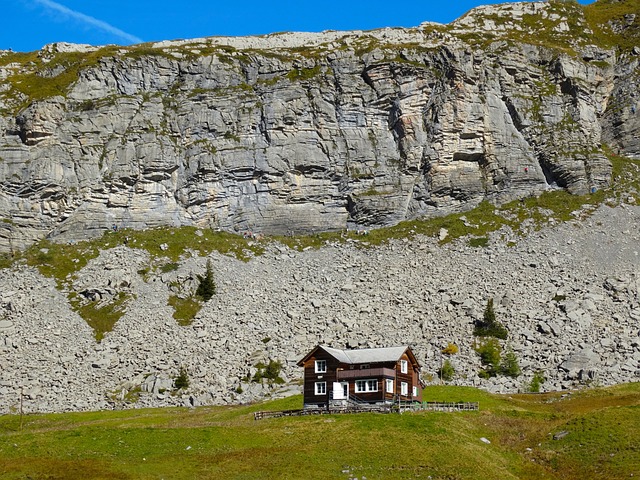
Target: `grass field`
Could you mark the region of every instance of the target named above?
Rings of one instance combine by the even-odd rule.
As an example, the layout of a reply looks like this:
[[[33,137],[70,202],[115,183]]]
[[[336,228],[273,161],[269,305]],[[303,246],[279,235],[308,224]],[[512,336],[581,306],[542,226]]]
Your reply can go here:
[[[27,415],[21,420],[18,415],[0,416],[0,479],[346,479],[350,478],[385,479],[423,478],[440,479],[620,479],[640,476],[640,384],[628,384],[609,388],[585,390],[568,394],[517,395],[500,396],[465,387],[428,387],[424,396],[431,401],[480,401],[480,412],[329,415],[253,420],[253,411],[299,408],[303,399],[299,396],[252,406],[156,409],[81,413]],[[554,433],[567,430],[568,434],[559,440],[553,440]],[[492,443],[480,441],[483,436]]]

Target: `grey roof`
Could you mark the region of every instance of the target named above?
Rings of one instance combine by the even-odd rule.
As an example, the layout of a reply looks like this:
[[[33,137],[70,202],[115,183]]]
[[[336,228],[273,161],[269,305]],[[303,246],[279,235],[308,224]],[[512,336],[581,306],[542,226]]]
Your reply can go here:
[[[397,362],[409,346],[403,346],[380,348],[373,348],[353,350],[341,350],[322,345],[321,348],[338,360],[343,363],[354,364],[384,362]]]

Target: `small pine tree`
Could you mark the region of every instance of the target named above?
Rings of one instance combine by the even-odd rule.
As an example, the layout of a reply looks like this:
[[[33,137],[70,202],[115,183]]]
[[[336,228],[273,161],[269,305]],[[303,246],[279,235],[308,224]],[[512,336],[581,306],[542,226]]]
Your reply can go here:
[[[493,299],[489,298],[484,312],[483,319],[476,321],[474,332],[474,336],[487,337],[493,337],[505,340],[507,338],[508,332],[504,326],[496,320],[493,304]]]
[[[496,320],[493,304],[493,298],[489,298],[483,315],[483,319],[486,324],[490,325],[495,324]]]
[[[200,282],[196,291],[196,296],[200,298],[206,302],[212,298],[216,291],[216,287],[215,282],[213,278],[213,272],[211,262],[209,259],[207,262],[206,272],[204,276],[198,275],[199,280]]]
[[[509,349],[502,359],[500,363],[499,371],[503,375],[515,378],[521,374],[521,370],[518,363],[517,358],[513,350]]]
[[[444,363],[442,367],[439,372],[440,379],[447,382],[452,380],[453,379],[455,374],[455,370],[453,366],[449,360],[447,359]]]
[[[174,388],[177,390],[184,389],[188,388],[190,383],[187,370],[183,367],[181,367],[178,376],[174,380]]]
[[[546,379],[542,371],[537,371],[534,375],[527,389],[531,393],[539,393],[542,385],[546,380]]]
[[[483,378],[495,377],[499,372],[501,360],[501,347],[498,341],[492,338],[493,339],[488,339],[481,344],[473,347],[480,356],[481,363],[486,367],[478,373]]]

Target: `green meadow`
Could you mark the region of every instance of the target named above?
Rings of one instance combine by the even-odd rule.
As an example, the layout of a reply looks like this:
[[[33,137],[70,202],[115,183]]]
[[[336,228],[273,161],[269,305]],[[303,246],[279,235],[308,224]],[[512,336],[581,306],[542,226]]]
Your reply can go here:
[[[427,387],[424,397],[431,401],[479,401],[480,412],[424,412],[381,414],[324,415],[253,420],[254,411],[301,408],[301,396],[247,406],[148,409],[56,414],[8,415],[0,417],[0,479],[277,479],[402,479],[406,478],[443,479],[616,479],[640,477],[640,383],[561,393],[518,395],[494,395],[468,387]],[[552,437],[561,432],[568,432],[558,440]]]

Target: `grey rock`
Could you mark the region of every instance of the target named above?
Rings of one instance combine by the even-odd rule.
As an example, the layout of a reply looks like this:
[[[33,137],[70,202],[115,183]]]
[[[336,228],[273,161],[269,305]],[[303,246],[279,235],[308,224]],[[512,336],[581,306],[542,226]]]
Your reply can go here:
[[[558,432],[553,435],[553,440],[560,440],[566,436],[571,432],[564,430],[562,431]]]
[[[0,238],[11,238],[12,248],[31,242],[53,225],[53,237],[100,233],[114,226],[146,227],[164,224],[195,224],[203,232],[213,227],[258,231],[257,217],[276,230],[294,219],[302,232],[320,218],[331,220],[328,229],[354,222],[377,224],[411,216],[462,210],[484,198],[498,202],[544,185],[535,162],[574,134],[549,139],[520,92],[535,93],[527,76],[553,73],[557,94],[540,100],[545,125],[554,125],[569,104],[582,109],[575,147],[603,138],[598,129],[617,126],[610,112],[595,114],[589,109],[619,99],[606,97],[635,74],[635,67],[597,47],[579,54],[610,64],[615,74],[562,55],[556,61],[543,47],[509,46],[498,56],[453,42],[447,58],[409,55],[410,62],[380,61],[382,50],[363,59],[339,48],[326,60],[334,63],[316,83],[286,79],[290,63],[256,53],[259,69],[236,70],[237,60],[215,68],[202,58],[122,60],[121,66],[106,64],[84,74],[69,97],[50,100],[27,110],[19,131],[11,118],[1,117],[0,213],[16,223],[0,222]],[[245,262],[218,254],[180,258],[177,271],[161,274],[155,268],[163,262],[130,245],[105,250],[69,279],[68,291],[57,290],[55,281],[23,263],[0,271],[0,319],[14,323],[11,331],[0,332],[4,414],[19,397],[20,388],[39,387],[43,393],[25,400],[27,412],[253,402],[277,393],[280,387],[244,387],[258,360],[283,359],[282,376],[292,383],[278,395],[298,389],[302,373],[295,363],[316,344],[357,347],[411,344],[423,367],[424,379],[437,378],[441,349],[451,341],[461,348],[453,359],[457,373],[454,383],[500,392],[516,392],[539,369],[548,377],[542,389],[569,389],[599,383],[606,385],[636,380],[640,366],[637,230],[640,208],[630,203],[613,208],[603,205],[590,216],[578,211],[571,223],[550,222],[551,227],[518,236],[504,226],[485,249],[470,249],[466,238],[439,245],[438,239],[421,235],[362,250],[366,238],[302,252],[267,243],[267,253]],[[496,317],[510,330],[508,341],[523,367],[523,378],[486,380],[478,378],[479,359],[473,348],[473,322],[490,296],[496,299]],[[122,317],[98,344],[91,329],[69,304],[68,294],[95,291],[104,305],[121,292],[128,294]],[[192,293],[208,258],[213,264],[219,292],[204,305],[191,326],[177,325],[167,297]],[[419,86],[418,79],[431,80],[418,66],[435,59],[434,69],[454,67],[455,78],[483,82],[484,100],[474,84],[458,94],[455,85]],[[555,157],[546,164],[571,190],[585,186],[581,157],[575,166]],[[176,113],[160,100],[178,67],[186,79]],[[166,395],[181,366],[188,369],[191,383],[185,395]],[[300,39],[295,34],[260,39],[236,39],[246,49]],[[631,129],[614,140],[627,153],[634,151]],[[416,31],[400,29],[388,33],[395,41],[415,39]],[[580,79],[578,99],[562,91],[570,79]],[[518,5],[513,8],[544,12],[545,2]],[[85,113],[72,102],[98,101],[95,110]],[[513,163],[517,157],[534,163],[528,173]],[[591,90],[593,75],[601,76],[604,92]],[[597,177],[601,158],[590,158],[586,162]],[[250,98],[243,112],[237,105],[242,89]],[[10,179],[15,172],[26,189],[20,194]],[[567,295],[566,313],[552,298],[556,295]],[[260,113],[244,82],[262,99]],[[425,120],[424,110],[439,115],[437,125]],[[498,91],[513,102],[505,114]],[[317,42],[337,33],[303,36]],[[133,123],[128,133],[116,111]],[[105,105],[112,91],[127,92]],[[381,137],[374,149],[368,131]],[[362,195],[372,186],[383,195]],[[334,95],[335,78],[344,90]],[[387,125],[392,110],[396,131]],[[419,120],[412,132],[407,128],[414,117]],[[152,266],[145,278],[136,271]],[[371,84],[360,82],[365,69]],[[90,365],[110,357],[99,369]],[[259,134],[248,130],[257,123]]]
[[[581,379],[585,376],[585,372],[590,372],[592,368],[600,364],[600,356],[590,348],[584,348],[575,352],[559,365],[562,370],[566,371],[570,378],[577,378]]]
[[[0,225],[0,252],[23,248],[46,236],[65,242],[98,236],[110,229],[189,225],[249,233],[294,233],[353,228],[362,232],[408,219],[469,210],[485,199],[498,204],[559,187],[582,194],[608,186],[612,168],[600,145],[606,143],[629,156],[640,157],[639,115],[632,114],[631,93],[638,90],[637,60],[591,43],[574,47],[567,24],[588,25],[580,15],[557,19],[556,37],[573,47],[561,50],[500,40],[537,22],[522,22],[524,14],[547,20],[552,4],[534,2],[477,8],[448,27],[383,29],[369,32],[292,33],[259,37],[197,39],[153,44],[159,55],[125,55],[97,49],[90,52],[101,59],[80,71],[64,95],[33,101],[21,95],[0,95],[0,107],[10,114],[0,117],[0,216],[14,220]],[[34,64],[0,66],[0,87],[9,87],[12,74],[34,74]],[[469,33],[490,32],[494,42],[484,50],[466,42]],[[39,57],[50,59],[72,47],[57,46],[44,48]],[[363,41],[376,45],[372,51],[360,52]],[[526,264],[541,268],[538,259]],[[306,47],[313,55],[298,52]],[[610,104],[626,108],[607,109]]]
[[[12,321],[8,320],[0,320],[0,331],[3,332],[11,330],[13,330],[14,325]]]
[[[551,328],[546,322],[542,321],[540,322],[539,322],[537,326],[537,330],[546,335],[547,334],[551,334],[552,332]]]

